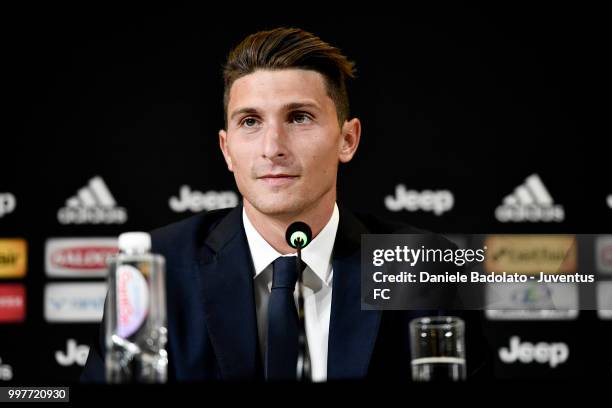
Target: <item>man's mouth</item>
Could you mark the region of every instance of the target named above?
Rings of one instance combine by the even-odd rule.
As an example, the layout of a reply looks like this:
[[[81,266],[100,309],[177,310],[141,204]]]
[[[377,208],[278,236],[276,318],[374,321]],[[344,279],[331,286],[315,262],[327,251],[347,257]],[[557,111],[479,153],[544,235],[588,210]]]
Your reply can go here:
[[[280,186],[284,185],[289,184],[296,180],[299,176],[287,174],[281,174],[268,174],[257,178],[262,181],[271,186]]]

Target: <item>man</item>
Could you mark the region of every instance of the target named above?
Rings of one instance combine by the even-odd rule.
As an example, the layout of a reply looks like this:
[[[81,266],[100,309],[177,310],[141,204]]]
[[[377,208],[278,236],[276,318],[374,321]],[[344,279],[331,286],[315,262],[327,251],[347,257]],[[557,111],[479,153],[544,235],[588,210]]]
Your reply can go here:
[[[302,251],[304,288],[305,325],[314,381],[370,378],[410,379],[410,361],[408,322],[419,313],[370,311],[360,310],[360,236],[367,233],[419,232],[409,227],[353,214],[335,203],[338,164],[350,162],[358,149],[362,125],[357,118],[350,119],[346,79],[354,77],[354,65],[337,49],[303,30],[282,28],[250,35],[230,53],[224,70],[225,88],[224,100],[226,128],[219,132],[219,144],[229,170],[233,173],[244,202],[237,207],[197,215],[152,232],[153,251],[165,255],[167,262],[168,343],[170,380],[179,381],[214,379],[240,380],[263,379],[295,379],[295,359],[297,344],[292,319],[296,317],[294,301],[282,305],[279,287],[295,288],[295,276],[279,284],[295,265],[295,250],[284,240],[287,227],[296,220],[304,222],[312,228],[313,241]],[[103,381],[103,345],[101,341],[90,353],[83,375],[84,380]]]

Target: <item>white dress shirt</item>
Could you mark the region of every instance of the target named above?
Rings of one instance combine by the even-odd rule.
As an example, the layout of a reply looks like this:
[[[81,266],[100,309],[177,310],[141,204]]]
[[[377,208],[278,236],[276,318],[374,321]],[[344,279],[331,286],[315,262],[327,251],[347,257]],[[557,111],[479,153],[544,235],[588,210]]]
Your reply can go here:
[[[302,251],[302,259],[307,266],[303,273],[304,291],[303,295],[304,299],[305,327],[311,362],[312,381],[317,382],[327,381],[327,373],[328,339],[331,309],[333,272],[331,260],[339,219],[339,211],[336,203],[331,218],[322,230]],[[262,237],[252,224],[243,207],[243,222],[254,266],[254,283],[257,320],[261,352],[264,357],[267,344],[268,303],[272,284],[272,263],[281,255]],[[297,284],[294,293],[297,302],[298,291]],[[289,254],[283,256],[296,256],[296,254]]]

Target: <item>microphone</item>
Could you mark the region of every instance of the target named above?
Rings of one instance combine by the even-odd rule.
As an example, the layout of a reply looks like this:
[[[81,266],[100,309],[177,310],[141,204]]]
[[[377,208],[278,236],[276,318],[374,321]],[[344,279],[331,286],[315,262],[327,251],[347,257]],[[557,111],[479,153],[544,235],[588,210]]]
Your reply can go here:
[[[307,224],[303,222],[298,221],[293,223],[287,228],[286,235],[286,241],[290,246],[299,250],[303,248],[309,244],[312,238],[312,232],[310,228]]]
[[[297,221],[293,223],[287,228],[286,235],[286,242],[292,247],[297,249],[296,268],[298,275],[298,312],[299,326],[298,349],[298,358],[296,368],[296,374],[297,380],[307,382],[311,380],[311,363],[305,330],[304,313],[303,284],[301,261],[301,249],[305,247],[311,242],[312,236],[311,228],[304,222]]]

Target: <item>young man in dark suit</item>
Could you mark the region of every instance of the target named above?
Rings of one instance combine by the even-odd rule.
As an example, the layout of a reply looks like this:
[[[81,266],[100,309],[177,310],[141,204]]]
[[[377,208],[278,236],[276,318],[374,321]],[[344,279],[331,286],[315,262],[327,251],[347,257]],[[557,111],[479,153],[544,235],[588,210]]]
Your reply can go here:
[[[286,227],[298,220],[307,223],[312,230],[313,241],[302,251],[305,324],[313,381],[373,378],[410,380],[410,358],[408,324],[419,312],[361,310],[360,237],[367,233],[420,233],[409,226],[356,215],[337,204],[336,187],[338,165],[351,161],[359,145],[362,127],[358,118],[350,118],[345,80],[353,77],[354,65],[337,49],[304,30],[279,28],[250,35],[230,53],[224,70],[225,88],[224,102],[226,126],[219,133],[220,148],[244,201],[238,207],[200,214],[152,232],[153,251],[165,255],[167,262],[167,285],[169,377],[173,381],[280,379],[295,379],[296,336],[292,326],[297,318],[293,302],[283,304],[281,290],[289,288],[292,295],[296,280],[289,265],[295,265],[295,251],[285,240]],[[104,381],[103,346],[101,342],[92,348],[82,380]]]

